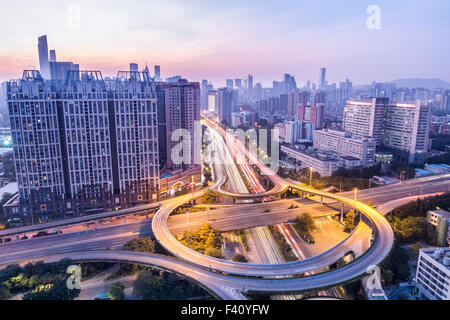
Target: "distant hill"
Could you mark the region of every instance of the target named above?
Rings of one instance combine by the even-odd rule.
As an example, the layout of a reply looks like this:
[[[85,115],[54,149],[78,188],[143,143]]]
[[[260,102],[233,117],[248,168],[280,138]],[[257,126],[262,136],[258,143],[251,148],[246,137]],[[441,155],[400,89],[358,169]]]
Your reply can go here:
[[[399,87],[419,88],[422,87],[430,89],[435,88],[450,88],[450,82],[440,79],[434,78],[436,79],[430,79],[412,78],[408,78],[406,79],[400,79],[392,81],[389,83],[394,83]]]

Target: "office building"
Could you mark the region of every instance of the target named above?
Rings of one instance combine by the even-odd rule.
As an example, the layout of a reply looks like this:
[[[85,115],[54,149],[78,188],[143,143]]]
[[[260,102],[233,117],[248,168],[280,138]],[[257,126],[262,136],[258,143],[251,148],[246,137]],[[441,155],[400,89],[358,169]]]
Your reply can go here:
[[[375,162],[375,156],[376,142],[371,138],[363,138],[352,136],[352,134],[348,132],[339,131],[328,129],[318,130],[314,131],[313,147],[318,150],[337,152],[337,154],[345,156],[351,156],[360,159],[363,166],[372,166]]]
[[[425,297],[426,299],[433,300],[450,300],[450,248],[440,248],[422,249],[419,254],[415,281],[418,294],[421,298]]]
[[[45,35],[38,38],[38,50],[39,58],[40,72],[42,77],[46,79],[49,79],[50,75],[49,58],[49,53],[48,49],[47,36]]]
[[[160,81],[162,80],[161,75],[161,69],[159,65],[155,65],[154,68],[154,75],[155,81]]]
[[[37,71],[25,71],[22,80],[8,82],[7,90],[8,106],[10,114],[14,156],[19,194],[4,206],[7,214],[21,216],[32,220],[53,218],[57,215],[74,216],[155,201],[159,198],[159,174],[155,87],[152,81],[140,73],[138,77],[131,77],[130,72],[119,72],[117,80],[104,81],[99,71],[70,71],[65,80],[44,80]]]
[[[320,69],[319,78],[319,89],[321,89],[325,88],[327,84],[326,81],[326,69],[323,65]]]

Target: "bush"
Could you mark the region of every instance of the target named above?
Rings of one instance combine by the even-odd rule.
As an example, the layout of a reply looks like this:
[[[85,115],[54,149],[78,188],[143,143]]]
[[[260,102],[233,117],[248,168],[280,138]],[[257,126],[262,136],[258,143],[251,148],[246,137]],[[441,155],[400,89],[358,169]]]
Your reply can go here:
[[[150,253],[154,253],[155,251],[155,245],[154,241],[150,238],[146,237],[148,238],[139,238],[133,239],[129,241],[124,245],[124,249],[126,250],[133,251]]]
[[[244,255],[240,254],[236,254],[234,258],[232,260],[236,262],[238,262],[247,263],[248,261],[246,257]]]
[[[109,296],[110,296],[112,300],[124,300],[125,298],[124,290],[125,288],[123,284],[119,282],[115,282],[117,283],[113,283],[109,288]]]

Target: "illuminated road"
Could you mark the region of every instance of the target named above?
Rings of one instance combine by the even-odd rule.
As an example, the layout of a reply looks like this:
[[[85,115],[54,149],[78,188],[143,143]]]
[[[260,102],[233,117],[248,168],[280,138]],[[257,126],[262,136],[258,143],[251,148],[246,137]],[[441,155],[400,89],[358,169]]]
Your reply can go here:
[[[47,262],[55,262],[65,258],[78,262],[94,262],[98,261],[132,263],[156,268],[162,270],[174,272],[200,285],[218,298],[229,300],[245,299],[244,293],[258,293],[269,294],[302,292],[314,289],[319,289],[331,287],[353,279],[359,275],[366,273],[372,262],[378,263],[382,260],[381,256],[387,249],[382,247],[385,243],[378,242],[366,255],[352,263],[332,271],[303,277],[276,279],[264,279],[234,276],[209,271],[191,264],[168,256],[126,251],[91,251],[75,252],[63,254],[42,256],[32,259],[16,260],[23,263],[40,260]],[[413,198],[392,201],[384,205],[384,210],[388,212],[400,204],[413,200]]]
[[[361,202],[339,194],[332,194],[292,183],[272,174],[270,178],[275,186],[272,190],[259,195],[228,192],[223,194],[238,199],[253,199],[257,197],[264,197],[278,193],[289,188],[302,192],[325,197],[353,206],[364,214],[375,228],[377,233],[376,240],[370,249],[356,261],[341,268],[330,272],[300,278],[286,279],[263,279],[226,276],[219,273],[253,277],[268,277],[272,278],[294,274],[301,274],[322,268],[333,263],[350,251],[355,251],[362,247],[361,241],[367,241],[366,234],[370,228],[362,222],[350,236],[333,248],[317,256],[294,262],[278,264],[246,264],[216,259],[203,255],[184,246],[173,237],[167,226],[167,220],[171,212],[177,207],[203,194],[205,190],[161,202],[162,206],[152,220],[152,229],[157,240],[169,251],[179,258],[178,261],[168,257],[158,259],[142,254],[137,261],[135,253],[125,252],[88,252],[74,254],[77,259],[88,260],[96,260],[107,259],[154,265],[171,265],[167,269],[177,272],[175,264],[181,267],[189,265],[189,269],[179,273],[191,277],[190,273],[194,270],[210,280],[201,283],[210,288],[221,298],[241,298],[240,291],[263,292],[293,292],[335,285],[352,279],[359,275],[364,274],[371,266],[379,264],[389,252],[393,243],[393,233],[388,221],[379,213],[388,211],[399,204],[398,200],[379,208],[379,212],[373,208]],[[226,175],[223,166],[213,166],[215,177],[215,186],[222,186],[226,181]],[[438,179],[446,179],[444,184],[440,185],[440,192],[446,191],[448,187],[448,179],[450,175],[433,178],[426,178],[419,183],[423,184],[429,183],[433,187]],[[0,264],[20,260],[20,255],[14,256],[12,251],[0,258]],[[398,190],[402,189],[409,191],[416,182],[406,182],[401,185],[393,186]],[[52,255],[52,247],[48,247],[46,252],[35,256]],[[256,162],[263,173],[270,170],[260,163]],[[22,259],[27,259],[32,252],[22,252]],[[55,241],[59,236],[46,238],[49,241]],[[217,288],[217,283],[223,283],[222,288]],[[379,188],[375,188],[367,192],[374,192]],[[215,188],[219,192],[224,192],[219,188]],[[157,259],[152,262],[145,259]],[[131,212],[139,208],[131,208]],[[421,192],[426,192],[423,186]],[[216,271],[212,273],[207,270]],[[78,237],[76,241],[78,246]]]

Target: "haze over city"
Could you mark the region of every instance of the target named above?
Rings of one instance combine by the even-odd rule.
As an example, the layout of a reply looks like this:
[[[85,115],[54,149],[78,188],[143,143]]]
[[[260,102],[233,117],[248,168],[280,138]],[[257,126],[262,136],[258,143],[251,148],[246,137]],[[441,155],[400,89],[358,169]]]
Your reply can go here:
[[[179,74],[193,80],[210,79],[214,84],[221,85],[225,78],[235,78],[254,73],[256,81],[267,85],[287,72],[294,75],[302,86],[307,80],[316,81],[319,66],[327,66],[329,82],[338,82],[348,77],[356,84],[367,84],[373,81],[389,81],[401,78],[439,78],[450,80],[450,66],[447,61],[450,45],[448,41],[450,3],[444,0],[420,1],[347,1],[343,3],[335,1],[308,2],[288,0],[274,1],[179,1],[128,1],[119,3],[108,1],[46,1],[3,2],[3,7],[9,9],[0,11],[0,81],[20,77],[22,69],[39,68],[35,39],[42,34],[47,34],[61,61],[77,61],[83,69],[100,69],[106,75],[116,75],[116,70],[126,70],[130,61],[145,65],[161,64],[164,77]],[[366,24],[370,14],[365,11],[372,4],[380,7],[381,29],[369,29]]]

